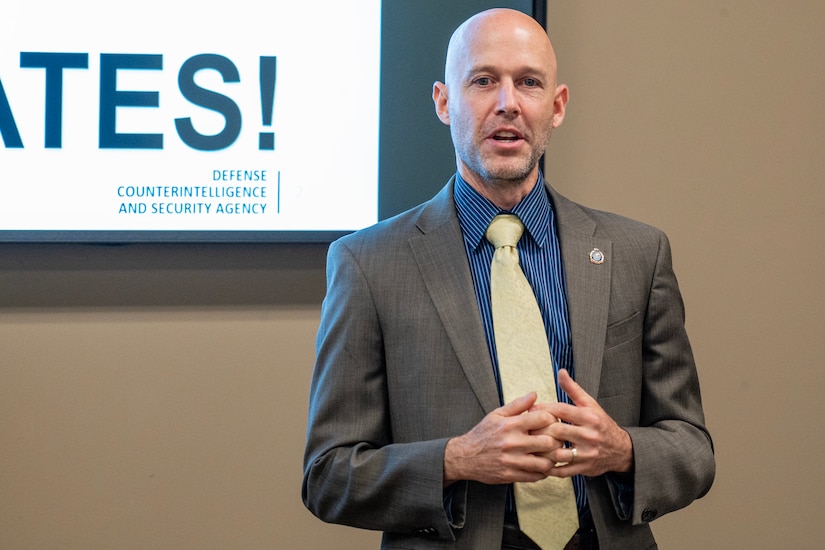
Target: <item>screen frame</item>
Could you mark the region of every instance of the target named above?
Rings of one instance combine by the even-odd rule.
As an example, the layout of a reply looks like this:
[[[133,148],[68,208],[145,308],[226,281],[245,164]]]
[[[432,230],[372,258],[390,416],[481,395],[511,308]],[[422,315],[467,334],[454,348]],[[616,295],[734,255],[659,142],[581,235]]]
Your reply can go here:
[[[493,7],[499,7],[509,3],[484,0],[471,0],[446,4],[438,0],[399,3],[395,0],[382,0],[380,113],[379,120],[378,221],[387,219],[432,197],[455,171],[455,160],[448,129],[436,119],[427,88],[435,81],[443,78],[443,59],[451,31],[462,21],[474,13]],[[76,243],[99,244],[169,243],[329,243],[353,231],[328,231],[150,230],[0,230],[0,243]],[[509,5],[530,15],[546,28],[547,0],[510,0]],[[411,75],[394,70],[399,64],[390,52],[417,51],[416,60],[426,66]],[[441,25],[432,35],[419,32],[420,25],[410,24],[410,18]],[[414,93],[415,103],[398,98],[405,93]],[[393,128],[410,129],[400,139]],[[429,81],[420,79],[422,74],[430,76]],[[427,155],[427,162],[421,162],[421,155]],[[400,102],[404,109],[394,107]],[[416,13],[397,13],[412,10]]]

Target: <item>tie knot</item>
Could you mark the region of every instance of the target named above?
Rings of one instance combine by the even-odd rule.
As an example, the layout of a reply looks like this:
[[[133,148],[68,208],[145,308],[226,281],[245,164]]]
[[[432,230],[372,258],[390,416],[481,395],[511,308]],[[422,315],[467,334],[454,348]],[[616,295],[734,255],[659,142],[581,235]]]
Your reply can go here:
[[[524,229],[524,225],[516,215],[510,214],[500,214],[495,217],[488,227],[486,233],[486,238],[493,244],[495,248],[500,248],[506,246],[510,246],[515,248],[522,235]]]

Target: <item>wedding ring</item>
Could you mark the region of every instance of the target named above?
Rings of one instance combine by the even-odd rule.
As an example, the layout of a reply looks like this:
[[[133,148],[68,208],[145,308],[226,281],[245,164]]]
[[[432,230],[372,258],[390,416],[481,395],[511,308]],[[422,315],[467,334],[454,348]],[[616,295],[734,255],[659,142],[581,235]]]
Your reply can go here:
[[[577,448],[575,447],[571,447],[571,459],[569,462],[570,466],[571,465],[576,461],[578,455]]]

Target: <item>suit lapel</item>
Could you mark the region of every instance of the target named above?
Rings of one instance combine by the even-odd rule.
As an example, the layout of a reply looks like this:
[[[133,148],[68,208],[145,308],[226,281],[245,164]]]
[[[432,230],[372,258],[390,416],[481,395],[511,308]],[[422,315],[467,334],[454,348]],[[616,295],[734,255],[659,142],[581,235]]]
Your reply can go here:
[[[453,185],[451,180],[428,204],[419,218],[416,228],[421,232],[410,238],[409,242],[420,273],[467,378],[484,410],[488,412],[499,406],[499,399],[476,300],[460,227],[452,197]],[[576,381],[592,396],[598,396],[610,294],[612,242],[608,239],[596,237],[596,223],[582,208],[549,187],[553,202],[565,274]],[[602,264],[592,263],[590,256],[594,249],[600,250],[605,258]]]
[[[572,339],[574,368],[576,380],[592,397],[598,395],[605,338],[610,294],[612,242],[608,239],[595,237],[596,223],[582,208],[550,189],[555,211],[567,288],[567,297]],[[591,261],[591,252],[597,249],[604,255],[604,262],[600,264]]]
[[[462,234],[455,211],[452,180],[428,205],[422,212],[417,224],[420,234],[413,236],[409,242],[420,273],[467,378],[485,412],[489,412],[500,405],[491,362],[474,292],[472,279],[464,247]]]

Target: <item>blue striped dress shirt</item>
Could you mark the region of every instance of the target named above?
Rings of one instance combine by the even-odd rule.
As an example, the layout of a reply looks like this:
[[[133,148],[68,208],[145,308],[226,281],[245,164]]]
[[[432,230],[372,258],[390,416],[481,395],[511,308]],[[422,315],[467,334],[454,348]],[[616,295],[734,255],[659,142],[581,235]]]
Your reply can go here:
[[[539,173],[539,179],[533,190],[511,211],[502,210],[471,187],[458,174],[455,180],[454,197],[478,304],[501,401],[502,392],[498,369],[492,321],[490,289],[490,270],[494,249],[485,236],[486,229],[497,214],[507,213],[516,214],[525,226],[525,231],[517,246],[521,267],[536,296],[548,337],[555,377],[561,367],[574,375],[564,273],[552,206],[544,184],[543,176]],[[584,482],[581,476],[574,476],[573,481],[580,515],[589,514]],[[569,397],[556,384],[559,401],[570,403]]]

